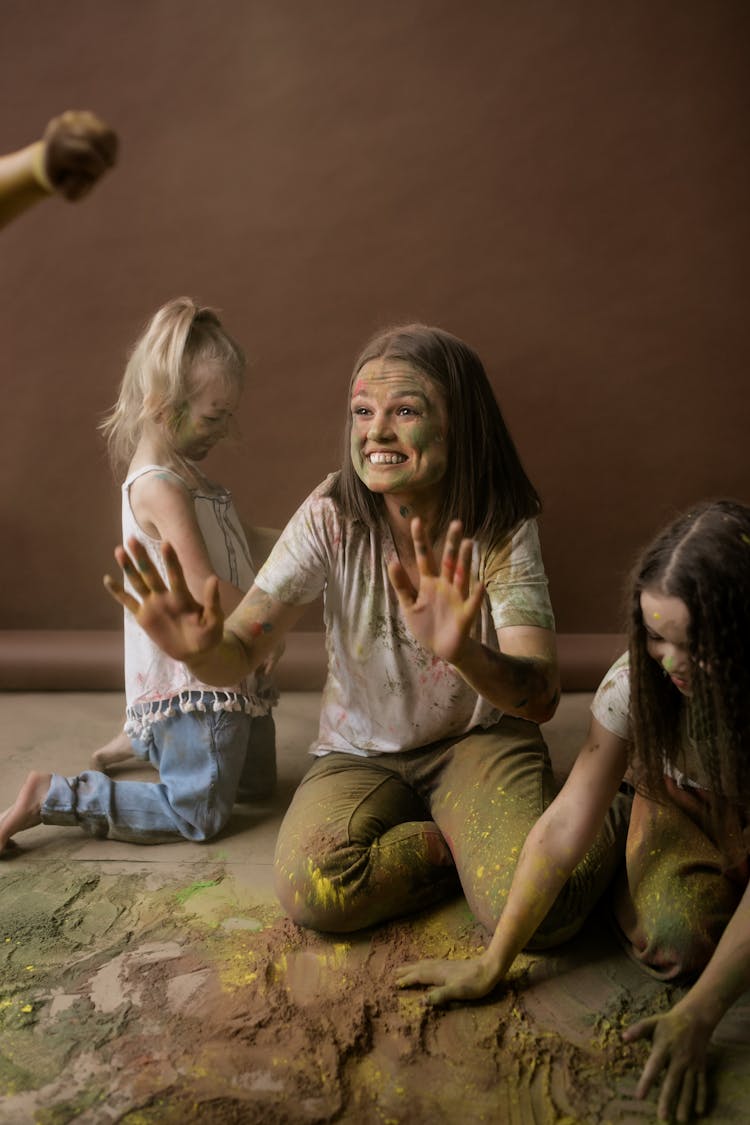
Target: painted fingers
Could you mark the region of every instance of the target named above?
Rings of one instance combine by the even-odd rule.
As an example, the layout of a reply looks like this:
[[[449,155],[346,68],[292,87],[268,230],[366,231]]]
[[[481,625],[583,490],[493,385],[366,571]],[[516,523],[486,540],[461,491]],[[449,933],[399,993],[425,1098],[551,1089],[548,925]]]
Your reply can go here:
[[[167,592],[167,587],[145,548],[137,539],[131,537],[127,544],[127,550],[121,545],[115,548],[114,556],[135,595],[130,594],[123,585],[107,574],[104,578],[104,585],[113,598],[134,614],[140,606],[151,594],[163,594]],[[165,562],[170,589],[177,595],[192,601],[177,555],[169,543],[164,543],[162,551]]]

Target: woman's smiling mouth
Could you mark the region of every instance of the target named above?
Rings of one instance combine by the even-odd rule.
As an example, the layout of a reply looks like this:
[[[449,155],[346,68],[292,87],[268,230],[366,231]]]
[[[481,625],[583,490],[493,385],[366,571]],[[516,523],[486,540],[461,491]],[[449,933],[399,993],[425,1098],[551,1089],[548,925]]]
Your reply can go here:
[[[402,453],[377,451],[366,454],[366,458],[371,465],[382,465],[401,464],[409,459]]]

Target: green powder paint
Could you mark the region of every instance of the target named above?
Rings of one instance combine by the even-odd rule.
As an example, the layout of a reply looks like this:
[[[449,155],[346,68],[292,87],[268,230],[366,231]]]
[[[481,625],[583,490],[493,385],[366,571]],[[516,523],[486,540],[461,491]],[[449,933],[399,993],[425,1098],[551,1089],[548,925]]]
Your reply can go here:
[[[219,885],[220,880],[206,880],[202,881],[197,881],[175,894],[175,899],[182,904],[202,890]]]

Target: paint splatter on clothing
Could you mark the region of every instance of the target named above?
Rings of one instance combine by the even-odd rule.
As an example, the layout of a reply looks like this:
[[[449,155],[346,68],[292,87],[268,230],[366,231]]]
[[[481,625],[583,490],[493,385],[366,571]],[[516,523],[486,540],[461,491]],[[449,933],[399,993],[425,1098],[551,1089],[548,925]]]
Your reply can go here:
[[[619,878],[614,896],[615,916],[630,954],[653,975],[663,980],[700,972],[711,957],[724,930],[738,904],[750,875],[750,817],[746,810],[720,796],[718,818],[711,815],[712,795],[706,784],[698,746],[690,737],[685,723],[681,769],[665,761],[665,785],[669,800],[666,804],[639,793],[635,795],[626,847],[626,868]],[[605,676],[591,705],[592,714],[606,729],[629,742],[630,681],[628,655],[621,656]]]
[[[397,552],[386,523],[374,529],[344,518],[330,494],[331,476],[312,493],[294,515],[256,579],[256,585],[277,600],[289,604],[307,604],[324,593],[328,674],[323,696],[319,734],[311,749],[316,754],[338,751],[362,755],[403,751],[495,724],[501,714],[469,687],[455,669],[419,645],[404,623],[386,568]],[[527,521],[502,543],[476,547],[472,583],[483,581],[487,592],[472,635],[488,647],[498,651],[497,629],[519,625],[555,628],[535,521]]]

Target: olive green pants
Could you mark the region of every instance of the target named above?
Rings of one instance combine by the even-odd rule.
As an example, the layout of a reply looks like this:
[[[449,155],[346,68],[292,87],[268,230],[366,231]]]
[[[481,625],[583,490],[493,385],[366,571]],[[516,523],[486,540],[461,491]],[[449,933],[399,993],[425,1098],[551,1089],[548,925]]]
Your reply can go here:
[[[276,889],[281,903],[296,923],[322,931],[349,932],[420,909],[461,888],[475,916],[490,930],[495,926],[507,897],[520,850],[529,831],[556,792],[546,745],[536,724],[506,716],[495,726],[415,750],[364,757],[336,752],[317,758],[299,786],[280,829],[275,858]],[[623,796],[617,799],[598,840],[572,875],[535,937],[535,947],[549,946],[574,935],[609,881],[623,855],[629,800]]]
[[[669,802],[660,804],[638,793],[634,799],[626,847],[626,865],[614,884],[614,915],[628,952],[652,975],[664,980],[697,975],[709,961],[726,926],[738,906],[747,884],[747,874],[727,870],[727,860],[705,825],[705,805],[689,790],[680,790],[668,780]]]

